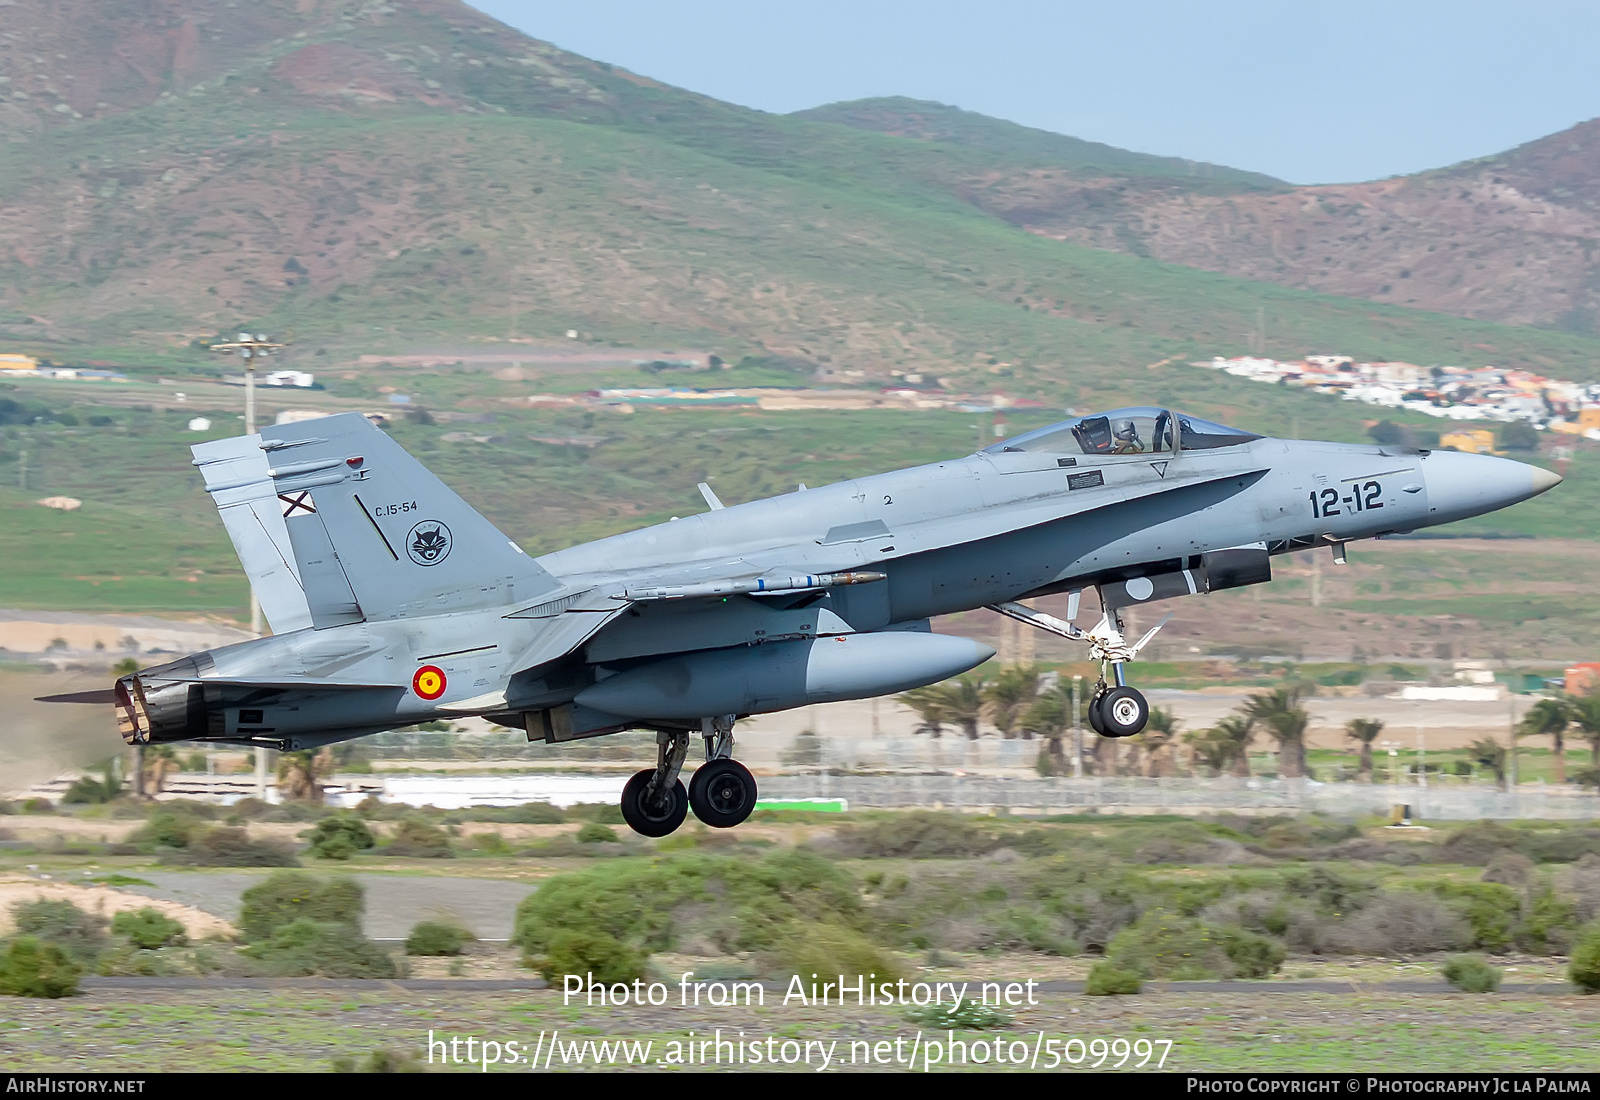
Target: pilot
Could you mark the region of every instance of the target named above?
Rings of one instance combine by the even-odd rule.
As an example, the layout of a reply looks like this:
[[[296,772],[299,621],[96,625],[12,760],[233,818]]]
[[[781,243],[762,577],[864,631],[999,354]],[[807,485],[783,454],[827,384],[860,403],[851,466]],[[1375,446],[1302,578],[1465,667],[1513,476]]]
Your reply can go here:
[[[1133,419],[1118,420],[1113,427],[1114,444],[1113,453],[1120,454],[1132,454],[1143,453],[1145,448],[1139,438],[1136,424]]]

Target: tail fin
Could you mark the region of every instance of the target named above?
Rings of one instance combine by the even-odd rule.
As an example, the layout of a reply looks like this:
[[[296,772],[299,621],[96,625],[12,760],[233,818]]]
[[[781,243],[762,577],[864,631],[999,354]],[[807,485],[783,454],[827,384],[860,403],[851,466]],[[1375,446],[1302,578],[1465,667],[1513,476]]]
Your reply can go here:
[[[349,413],[265,429],[260,440],[315,627],[397,618],[503,605],[559,588],[559,582],[360,413]]]
[[[272,632],[286,633],[313,625],[313,619],[304,590],[259,435],[251,435],[208,442],[191,448],[195,462],[217,507]]]

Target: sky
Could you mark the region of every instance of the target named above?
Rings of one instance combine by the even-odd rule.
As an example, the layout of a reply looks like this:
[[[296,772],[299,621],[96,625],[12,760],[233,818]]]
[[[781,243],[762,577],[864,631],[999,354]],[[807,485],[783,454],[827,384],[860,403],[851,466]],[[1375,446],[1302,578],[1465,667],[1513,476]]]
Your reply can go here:
[[[1213,162],[1303,184],[1369,180],[1434,168],[1502,151],[1600,115],[1600,5],[1590,0],[1320,0],[1096,0],[994,0],[958,3],[947,0],[812,0],[803,4],[723,0],[469,0],[473,6],[539,39],[674,85],[760,110],[784,113],[842,100],[891,95],[938,101],[1031,126],[1142,152]]]

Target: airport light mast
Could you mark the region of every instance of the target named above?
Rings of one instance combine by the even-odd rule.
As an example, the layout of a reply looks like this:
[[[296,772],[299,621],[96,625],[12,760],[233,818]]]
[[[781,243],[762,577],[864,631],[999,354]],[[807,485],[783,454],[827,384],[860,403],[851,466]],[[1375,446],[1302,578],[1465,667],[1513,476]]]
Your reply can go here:
[[[287,344],[272,342],[267,335],[240,332],[237,340],[212,344],[209,349],[227,354],[237,352],[245,362],[245,435],[256,434],[255,395],[254,376],[256,363],[273,351],[280,350]],[[266,749],[258,746],[255,751],[256,797],[264,802],[266,797]],[[262,616],[260,602],[252,583],[250,598],[250,629],[253,636],[260,637],[262,633]]]

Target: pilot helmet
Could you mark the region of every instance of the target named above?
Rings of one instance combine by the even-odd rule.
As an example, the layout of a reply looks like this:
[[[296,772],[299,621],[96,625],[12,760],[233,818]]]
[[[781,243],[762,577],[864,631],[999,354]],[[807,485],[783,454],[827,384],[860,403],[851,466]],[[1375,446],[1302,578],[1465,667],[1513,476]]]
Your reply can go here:
[[[1138,439],[1137,425],[1133,419],[1123,419],[1114,422],[1113,427],[1114,438],[1121,441],[1129,441]]]

